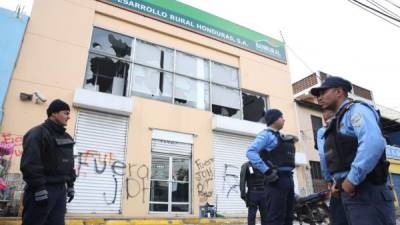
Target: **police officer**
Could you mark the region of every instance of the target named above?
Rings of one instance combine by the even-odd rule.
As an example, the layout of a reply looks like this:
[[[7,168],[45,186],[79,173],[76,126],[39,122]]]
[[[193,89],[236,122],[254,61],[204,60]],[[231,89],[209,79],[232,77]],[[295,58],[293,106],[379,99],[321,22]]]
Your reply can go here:
[[[341,196],[348,222],[353,225],[374,225],[378,224],[383,225],[390,225],[395,224],[395,217],[393,201],[394,196],[387,184],[388,168],[389,164],[386,160],[385,151],[385,141],[379,126],[379,115],[371,106],[365,103],[348,99],[348,94],[351,90],[352,86],[350,82],[340,77],[332,77],[327,78],[320,87],[311,89],[311,93],[318,98],[319,102],[323,109],[328,109],[335,112],[335,117],[331,122],[324,135],[325,140],[324,147],[324,153],[327,168],[335,183],[334,185],[340,188],[341,192]]]
[[[73,147],[74,143],[72,138],[66,131],[65,127],[69,119],[70,109],[69,105],[62,101],[57,99],[50,104],[47,110],[48,119],[44,123],[29,130],[23,137],[23,151],[20,168],[26,185],[23,200],[23,204],[22,225],[42,225],[46,224],[57,225],[65,225],[66,199],[68,195],[68,202],[71,202],[74,197],[74,183],[76,176],[74,169]]]
[[[295,166],[295,148],[294,144],[297,138],[293,136],[280,134],[280,131],[283,127],[285,121],[281,111],[277,109],[271,109],[266,112],[265,117],[267,128],[258,134],[256,138],[247,150],[247,157],[250,161],[252,165],[265,174],[265,187],[267,211],[266,216],[266,224],[271,225],[289,225],[293,224],[294,185],[292,171]]]
[[[331,225],[348,225],[348,224],[344,209],[342,202],[340,198],[340,194],[339,190],[333,183],[333,179],[329,172],[328,167],[327,169],[326,162],[324,152],[324,145],[325,141],[324,136],[326,128],[330,123],[334,116],[334,112],[330,110],[323,110],[323,117],[326,126],[321,127],[317,132],[317,144],[319,153],[321,170],[324,178],[328,183],[328,187],[329,187],[331,191],[331,195],[329,207],[330,211],[330,219]]]
[[[264,178],[264,174],[259,171],[259,170],[252,166],[250,162],[247,162],[242,165],[240,175],[240,191],[241,197],[245,202],[248,209],[248,225],[256,225],[256,218],[257,210],[261,211],[260,212],[261,218],[261,224],[266,225],[266,203],[265,199]],[[246,191],[246,185],[247,187],[247,194]]]

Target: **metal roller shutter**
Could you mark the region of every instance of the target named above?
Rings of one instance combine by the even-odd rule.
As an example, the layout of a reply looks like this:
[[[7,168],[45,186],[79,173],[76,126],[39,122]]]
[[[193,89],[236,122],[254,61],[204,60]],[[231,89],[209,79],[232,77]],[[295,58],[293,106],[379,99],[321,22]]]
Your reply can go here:
[[[161,140],[153,139],[152,142],[152,152],[171,154],[181,155],[190,156],[192,151],[192,145],[190,144],[177,142],[173,141]]]
[[[214,196],[217,202],[218,212],[224,214],[247,213],[247,209],[243,201],[240,197],[239,183],[240,169],[242,164],[247,161],[246,155],[246,151],[254,138],[246,136],[219,132],[214,132],[213,142],[215,175],[214,186]]]
[[[75,183],[75,189],[76,193],[75,198],[71,203],[67,204],[68,208],[68,213],[121,213],[121,199],[123,179],[122,173],[124,169],[113,170],[112,165],[117,161],[121,162],[118,166],[125,165],[125,154],[128,124],[128,117],[120,116],[109,114],[85,110],[81,110],[78,114],[75,139],[76,142],[74,152],[77,157],[75,159],[76,168],[79,168],[79,176]]]

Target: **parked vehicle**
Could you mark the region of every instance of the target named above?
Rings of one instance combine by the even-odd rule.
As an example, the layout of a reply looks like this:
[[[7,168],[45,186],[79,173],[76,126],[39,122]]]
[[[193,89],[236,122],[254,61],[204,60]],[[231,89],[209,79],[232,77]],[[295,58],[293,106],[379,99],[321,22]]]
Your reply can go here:
[[[330,191],[323,191],[321,192],[312,194],[308,196],[304,197],[296,196],[294,206],[294,218],[299,221],[300,225],[306,223],[311,225],[324,224],[330,224],[329,217],[329,209],[327,203],[330,197]]]

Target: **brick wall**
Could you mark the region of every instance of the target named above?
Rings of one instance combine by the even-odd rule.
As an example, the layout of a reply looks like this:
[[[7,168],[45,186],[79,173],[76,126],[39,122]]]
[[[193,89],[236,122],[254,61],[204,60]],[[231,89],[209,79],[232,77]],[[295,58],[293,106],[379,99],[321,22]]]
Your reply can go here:
[[[370,100],[372,100],[372,94],[370,90],[363,88],[353,84],[353,90],[354,94],[360,97]]]
[[[316,74],[315,73],[306,77],[301,80],[296,82],[292,85],[294,95],[304,90],[317,84],[318,82]]]

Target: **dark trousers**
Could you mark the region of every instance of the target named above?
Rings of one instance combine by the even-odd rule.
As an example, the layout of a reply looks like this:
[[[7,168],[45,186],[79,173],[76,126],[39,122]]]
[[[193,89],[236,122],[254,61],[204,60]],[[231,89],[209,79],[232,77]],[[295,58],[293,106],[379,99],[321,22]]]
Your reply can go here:
[[[394,196],[392,192],[387,185],[374,185],[367,181],[365,181],[356,187],[356,194],[352,197],[348,194],[344,192],[341,193],[341,197],[349,224],[350,225],[396,225],[394,204]]]
[[[340,197],[331,196],[329,209],[330,211],[330,219],[331,225],[348,225],[348,224],[344,208],[342,201]]]
[[[266,183],[266,205],[267,209],[266,218],[266,225],[293,225],[293,215],[294,193],[294,184],[293,179],[292,172],[279,172],[279,178],[277,182],[271,183]]]
[[[256,220],[257,210],[260,210],[261,222],[262,225],[266,225],[266,209],[265,192],[263,191],[249,191],[247,196],[248,198],[248,225],[254,225],[256,224]]]
[[[39,206],[34,199],[34,194],[30,188],[26,188],[23,199],[23,206],[22,221],[23,219],[22,225],[65,225],[66,201],[66,187],[62,184],[57,185],[46,185],[49,197],[47,206]]]

